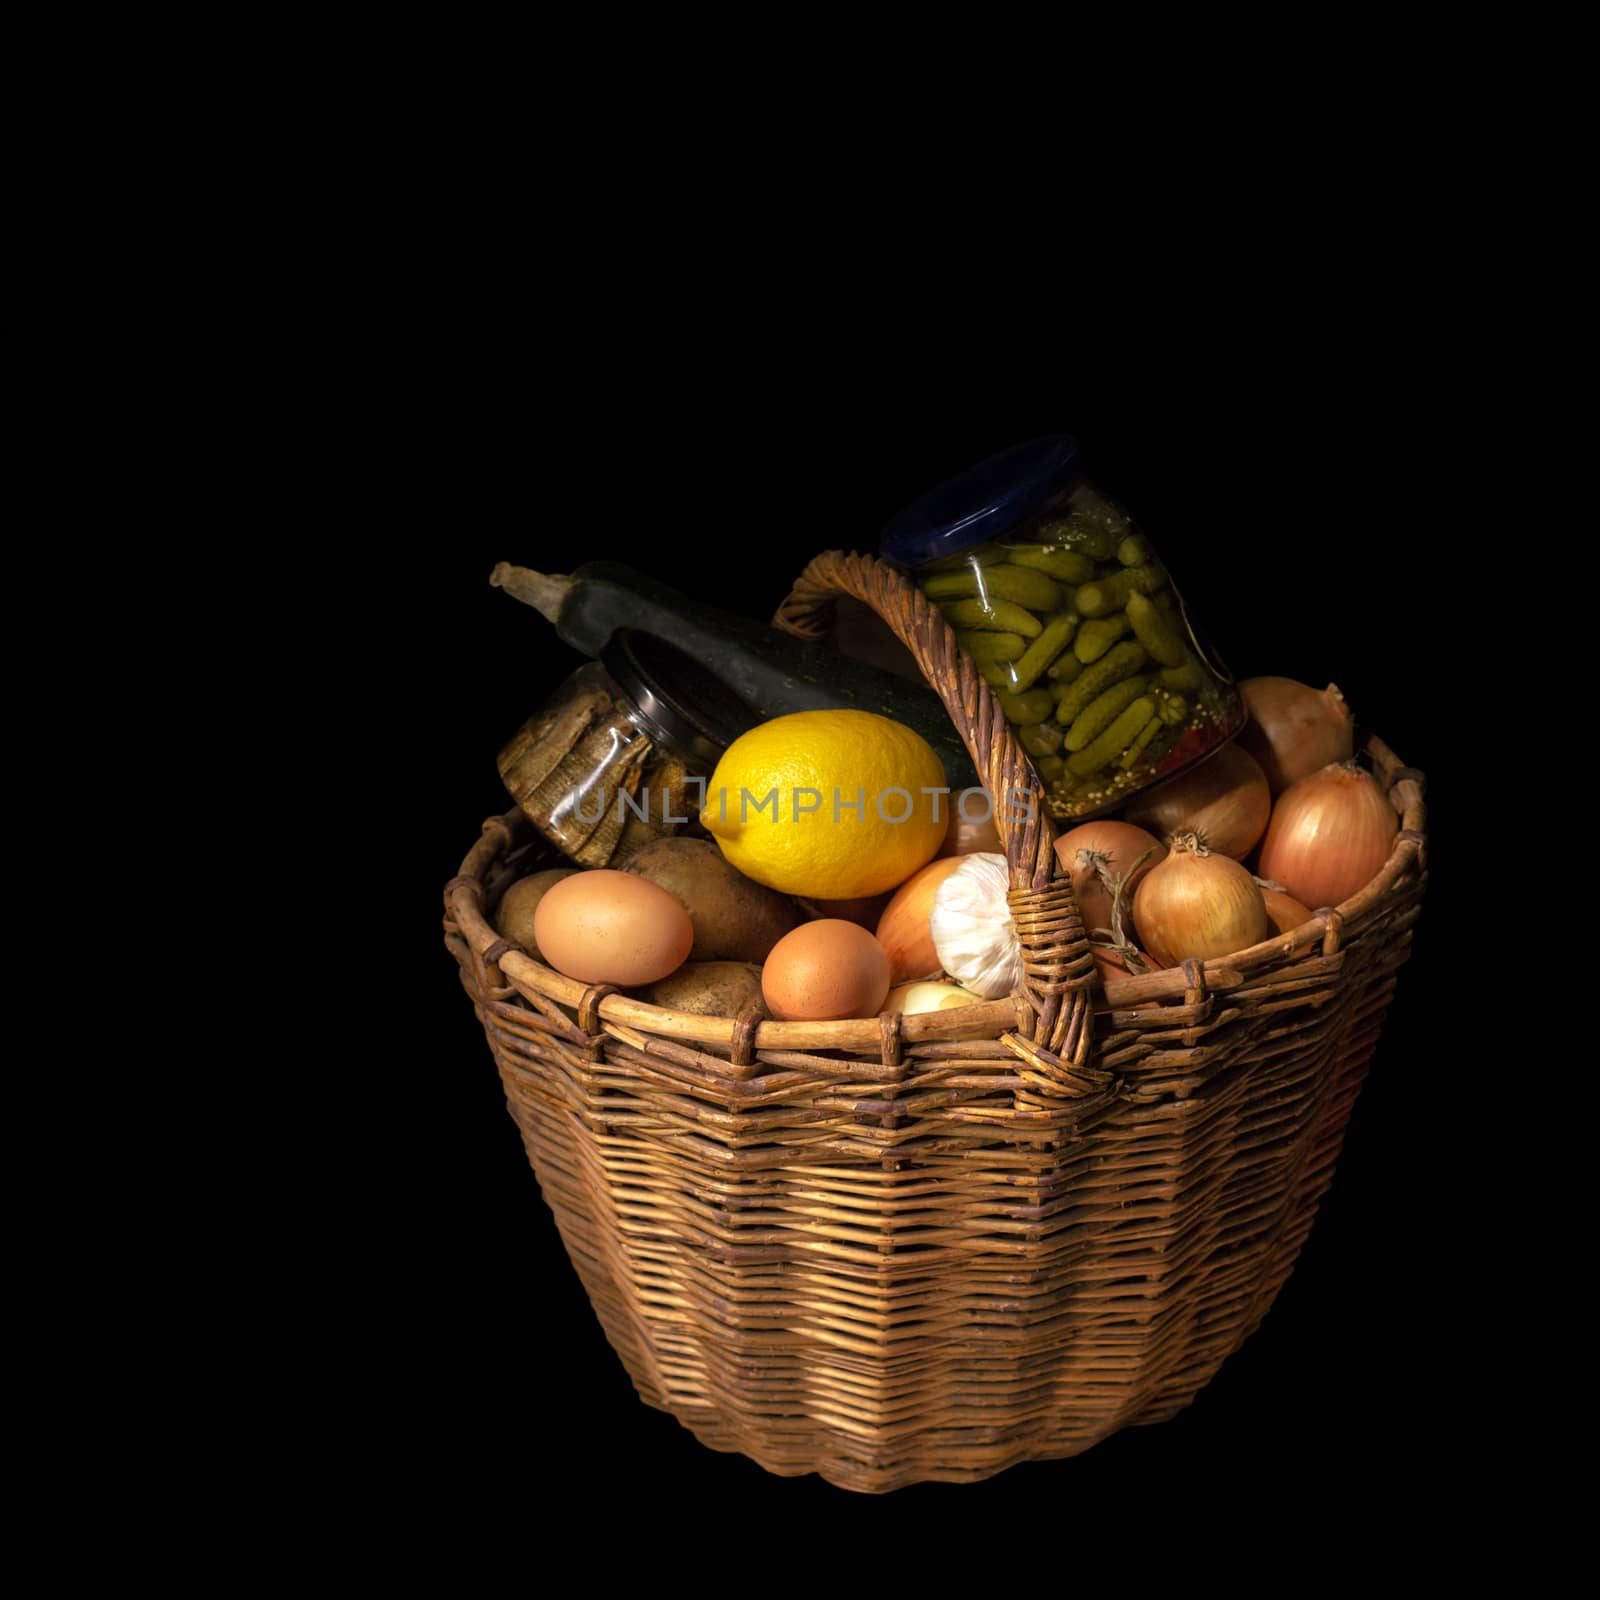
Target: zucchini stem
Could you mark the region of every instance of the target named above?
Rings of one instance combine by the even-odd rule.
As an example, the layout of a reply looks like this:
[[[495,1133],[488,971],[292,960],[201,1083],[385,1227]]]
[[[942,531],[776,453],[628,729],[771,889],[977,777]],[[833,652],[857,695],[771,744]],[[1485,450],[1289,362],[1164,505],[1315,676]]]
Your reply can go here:
[[[547,575],[502,561],[495,566],[489,580],[492,586],[503,588],[512,597],[537,610],[553,624],[557,621],[563,602],[573,587],[572,579],[566,575]]]

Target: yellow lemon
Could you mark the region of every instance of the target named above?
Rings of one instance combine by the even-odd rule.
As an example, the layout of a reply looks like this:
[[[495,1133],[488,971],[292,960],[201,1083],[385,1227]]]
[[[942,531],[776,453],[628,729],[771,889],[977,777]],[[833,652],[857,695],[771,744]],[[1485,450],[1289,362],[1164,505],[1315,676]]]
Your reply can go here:
[[[731,865],[751,879],[782,892],[831,901],[870,896],[898,886],[929,861],[942,844],[948,823],[950,798],[939,758],[921,735],[893,720],[867,712],[831,709],[796,713],[773,719],[745,733],[728,747],[709,783],[701,820]]]

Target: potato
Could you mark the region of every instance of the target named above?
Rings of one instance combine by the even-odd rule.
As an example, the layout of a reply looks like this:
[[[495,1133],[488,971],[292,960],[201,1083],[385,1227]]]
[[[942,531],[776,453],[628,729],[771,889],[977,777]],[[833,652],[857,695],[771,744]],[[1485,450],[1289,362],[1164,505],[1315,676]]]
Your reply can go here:
[[[750,1000],[761,997],[761,970],[752,964],[728,961],[689,963],[643,991],[643,998],[656,1005],[693,1014],[735,1017]]]
[[[534,873],[511,884],[503,895],[494,917],[494,926],[502,937],[518,945],[534,959],[543,961],[534,938],[534,917],[540,900],[553,885],[576,872],[577,868],[553,868]]]
[[[621,870],[644,877],[674,895],[689,913],[696,934],[689,962],[762,962],[777,941],[796,926],[800,917],[792,900],[743,876],[724,859],[718,847],[711,841],[673,837],[646,846],[630,858]]]

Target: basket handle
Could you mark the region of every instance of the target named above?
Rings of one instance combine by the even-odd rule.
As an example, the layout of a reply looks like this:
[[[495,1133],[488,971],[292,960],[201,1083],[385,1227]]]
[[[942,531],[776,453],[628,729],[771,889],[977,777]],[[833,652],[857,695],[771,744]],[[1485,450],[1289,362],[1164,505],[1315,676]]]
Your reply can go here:
[[[903,573],[871,556],[831,550],[811,560],[774,616],[774,626],[799,638],[818,642],[829,635],[835,599],[848,594],[872,608],[911,652],[925,678],[941,698],[993,804],[995,823],[1008,864],[1011,908],[1025,960],[1022,993],[1035,1018],[1032,1047],[1017,1054],[1034,1061],[1041,1046],[1077,1067],[1084,1066],[1091,1038],[1090,990],[1094,964],[1073,892],[1054,850],[1055,828],[1044,803],[1042,785],[991,690],[941,614]]]

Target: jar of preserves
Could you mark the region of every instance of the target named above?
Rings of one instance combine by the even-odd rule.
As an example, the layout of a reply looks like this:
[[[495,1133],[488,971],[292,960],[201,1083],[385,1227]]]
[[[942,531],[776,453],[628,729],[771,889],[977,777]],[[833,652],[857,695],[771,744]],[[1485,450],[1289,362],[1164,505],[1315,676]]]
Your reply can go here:
[[[1039,774],[1051,814],[1067,823],[1121,807],[1132,794],[1206,758],[1241,729],[1247,714],[1230,673],[1200,637],[1167,569],[1126,511],[1084,477],[1073,439],[1056,435],[1023,443],[970,469],[905,508],[883,531],[881,556],[906,570],[945,617],[997,699]]]
[[[541,833],[570,859],[585,867],[618,866],[644,845],[687,829],[699,831],[696,819],[705,802],[706,784],[727,745],[760,720],[747,704],[715,675],[654,635],[622,628],[614,634],[599,658],[576,670],[499,752],[499,770],[509,792]]]

